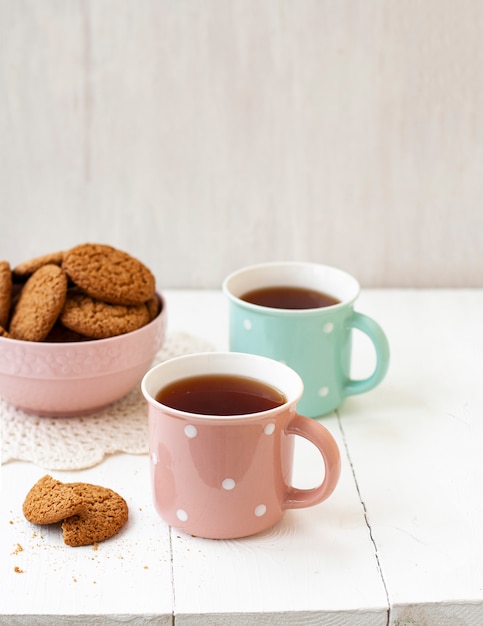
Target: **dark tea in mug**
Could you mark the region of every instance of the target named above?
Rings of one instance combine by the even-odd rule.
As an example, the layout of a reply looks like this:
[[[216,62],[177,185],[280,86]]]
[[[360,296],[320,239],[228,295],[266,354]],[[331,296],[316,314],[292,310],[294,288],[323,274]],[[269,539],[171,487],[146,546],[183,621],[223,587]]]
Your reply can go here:
[[[340,303],[340,300],[324,292],[309,288],[292,286],[271,286],[251,290],[240,296],[241,300],[257,305],[271,308],[290,309],[311,309],[332,306]]]
[[[188,377],[173,381],[157,392],[155,399],[160,403],[178,410],[191,413],[207,415],[242,415],[261,412],[283,405],[286,401],[284,394],[273,386],[248,377],[224,374],[202,374]]]

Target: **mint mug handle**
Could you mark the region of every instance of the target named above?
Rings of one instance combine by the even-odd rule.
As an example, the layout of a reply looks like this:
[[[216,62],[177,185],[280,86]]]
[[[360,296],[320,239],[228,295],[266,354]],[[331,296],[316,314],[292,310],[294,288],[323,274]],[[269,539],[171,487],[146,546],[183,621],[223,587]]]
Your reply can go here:
[[[369,317],[358,312],[353,311],[351,316],[346,323],[348,327],[359,330],[368,336],[372,342],[376,353],[376,365],[372,374],[366,378],[359,380],[350,379],[346,382],[343,393],[346,396],[354,395],[366,392],[372,389],[382,381],[388,370],[390,353],[387,338],[379,324]]]

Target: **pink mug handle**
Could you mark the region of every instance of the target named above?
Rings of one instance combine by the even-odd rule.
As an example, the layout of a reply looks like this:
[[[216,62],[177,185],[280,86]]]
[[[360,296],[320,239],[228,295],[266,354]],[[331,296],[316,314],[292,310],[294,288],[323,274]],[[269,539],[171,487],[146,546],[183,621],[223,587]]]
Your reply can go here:
[[[323,501],[329,497],[337,485],[340,475],[341,465],[339,448],[330,432],[323,426],[315,420],[296,414],[284,432],[303,437],[315,445],[323,457],[325,468],[325,474],[323,482],[317,487],[309,489],[301,489],[290,487],[282,504],[283,509],[293,509],[313,506]]]

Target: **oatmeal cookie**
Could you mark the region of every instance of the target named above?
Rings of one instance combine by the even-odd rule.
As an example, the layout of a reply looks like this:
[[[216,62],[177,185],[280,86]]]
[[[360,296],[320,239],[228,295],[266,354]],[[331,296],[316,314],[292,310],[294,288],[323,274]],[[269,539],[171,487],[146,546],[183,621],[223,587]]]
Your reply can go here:
[[[60,522],[67,518],[85,511],[85,506],[82,497],[69,485],[54,479],[49,475],[46,475],[37,482],[30,490],[25,499],[22,507],[24,515],[28,521],[37,524],[50,524]]]
[[[12,274],[9,263],[6,261],[0,261],[0,326],[7,328],[12,299]]]
[[[56,322],[56,323],[51,330],[43,342],[50,343],[68,343],[77,342],[88,341],[90,338],[80,334],[65,327],[60,322]]]
[[[74,516],[65,519],[62,525],[64,543],[73,547],[88,545],[100,542],[116,534],[128,520],[128,507],[126,501],[118,494],[109,488],[83,483],[71,483],[67,485],[82,499],[84,511]]]
[[[148,310],[150,321],[151,321],[156,318],[159,312],[160,304],[157,296],[155,295],[154,295],[145,303]]]
[[[118,532],[128,519],[128,507],[126,502],[119,494],[108,488],[81,482],[66,483],[53,479],[49,474],[42,478],[30,489],[23,503],[23,513],[27,520],[36,524],[54,524],[62,521],[62,527],[64,542],[68,545],[74,547],[97,543],[111,537]]]
[[[148,309],[144,304],[129,306],[109,304],[95,299],[83,294],[75,293],[67,297],[64,308],[60,316],[60,322],[66,327],[73,331],[94,339],[101,339],[133,331],[145,325],[150,321]]]
[[[67,277],[64,271],[57,265],[48,264],[41,267],[30,276],[23,288],[12,315],[8,329],[10,336],[16,339],[31,341],[42,341],[48,334],[55,323],[64,306],[67,290]]]
[[[87,294],[93,298],[112,304],[125,305],[139,305],[149,300],[155,291],[155,278],[149,269],[141,262],[127,253],[105,244],[86,243],[78,245],[66,252],[62,264],[63,268],[71,280]]]
[[[14,267],[13,272],[14,277],[23,278],[30,276],[41,267],[48,264],[52,264],[61,266],[64,255],[64,251],[57,251],[59,252],[50,253],[33,258]]]

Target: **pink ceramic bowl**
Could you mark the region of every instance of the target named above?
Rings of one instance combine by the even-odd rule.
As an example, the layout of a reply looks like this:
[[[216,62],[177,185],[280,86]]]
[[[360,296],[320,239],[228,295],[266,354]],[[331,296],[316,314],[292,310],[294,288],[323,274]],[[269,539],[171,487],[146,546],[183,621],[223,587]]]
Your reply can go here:
[[[32,342],[0,337],[0,397],[27,412],[42,416],[72,416],[95,412],[128,393],[138,384],[151,365],[164,340],[166,325],[166,307],[163,298],[158,294],[160,302],[160,312],[154,320],[138,330],[106,339],[63,343]]]

